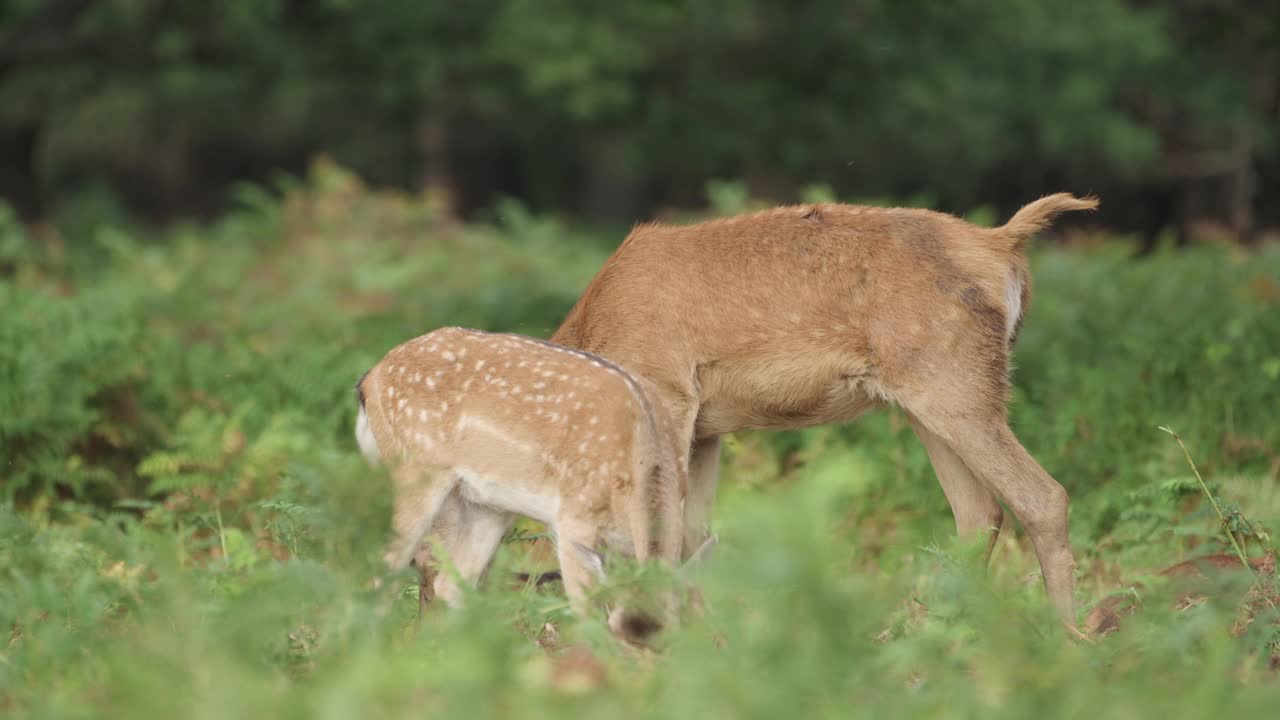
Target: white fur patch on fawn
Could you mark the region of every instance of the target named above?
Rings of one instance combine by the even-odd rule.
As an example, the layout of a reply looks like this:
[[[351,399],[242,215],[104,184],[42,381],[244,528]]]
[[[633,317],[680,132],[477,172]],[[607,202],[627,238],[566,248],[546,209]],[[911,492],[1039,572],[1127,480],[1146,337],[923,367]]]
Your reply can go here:
[[[459,467],[454,469],[461,480],[460,492],[466,501],[505,512],[519,514],[536,520],[554,528],[561,500],[557,493],[544,494],[523,487],[506,479],[493,478],[464,467]]]
[[[380,461],[380,453],[376,441],[369,425],[367,414],[364,407],[360,407],[357,417],[355,435],[362,453],[371,466],[377,466]]]
[[[1010,273],[1005,289],[1006,311],[1006,340],[1011,339],[1022,313],[1022,299],[1023,281],[1016,271]]]

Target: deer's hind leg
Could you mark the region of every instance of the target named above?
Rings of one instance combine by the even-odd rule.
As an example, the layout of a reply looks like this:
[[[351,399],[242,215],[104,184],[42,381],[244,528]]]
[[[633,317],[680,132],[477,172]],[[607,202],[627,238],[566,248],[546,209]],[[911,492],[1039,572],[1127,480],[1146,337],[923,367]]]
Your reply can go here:
[[[474,587],[482,580],[503,538],[514,522],[513,516],[490,508],[466,502],[455,492],[446,505],[450,517],[441,519],[438,534],[450,563],[461,581]],[[438,567],[434,580],[434,594],[440,596],[453,608],[462,604],[462,591],[452,572],[447,567]]]
[[[430,532],[445,501],[458,485],[458,476],[451,469],[438,467],[423,468],[405,464],[392,471],[392,480],[394,493],[392,527],[393,539],[383,558],[391,572],[402,570],[418,552],[424,536]]]
[[[988,537],[983,560],[988,561],[1003,526],[1003,510],[995,495],[969,468],[949,445],[914,416],[910,416],[910,421],[917,436],[925,447],[936,475],[952,509],[958,536],[965,539],[980,533],[987,533]]]
[[[891,377],[882,379],[888,394],[907,410],[934,463],[957,517],[957,526],[963,531],[994,525],[998,506],[992,500],[1002,501],[1022,524],[1032,542],[1041,567],[1046,592],[1062,620],[1074,630],[1074,560],[1068,541],[1069,498],[1065,489],[1040,466],[1015,437],[1007,422],[1008,374],[1008,345],[1003,314],[976,299],[964,301],[974,321],[960,331],[939,326],[909,364],[903,363]],[[988,493],[978,491],[979,483]]]
[[[951,450],[986,488],[1006,504],[1022,524],[1032,542],[1040,564],[1047,593],[1061,619],[1071,628],[1075,627],[1074,602],[1074,561],[1068,538],[1069,497],[1065,489],[1042,468],[1018,441],[1007,424],[1002,400],[994,400],[994,394],[962,392],[953,385],[900,398],[901,402],[925,427]]]

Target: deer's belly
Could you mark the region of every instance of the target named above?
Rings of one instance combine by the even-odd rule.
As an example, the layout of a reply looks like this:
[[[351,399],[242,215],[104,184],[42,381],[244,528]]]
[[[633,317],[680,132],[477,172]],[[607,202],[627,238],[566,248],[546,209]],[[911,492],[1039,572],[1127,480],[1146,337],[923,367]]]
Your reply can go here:
[[[776,429],[797,428],[850,420],[878,404],[876,397],[867,391],[861,368],[835,365],[806,367],[798,363],[777,362],[738,368],[719,368],[701,378],[703,390],[695,430],[698,437],[708,437],[746,429]]]
[[[748,429],[792,429],[839,422],[847,422],[879,404],[877,400],[865,394],[846,391],[846,397],[831,399],[823,403],[798,408],[792,407],[763,407],[746,402],[739,404],[709,403],[700,408],[695,430],[696,437],[705,438]]]
[[[468,468],[456,468],[460,479],[459,492],[465,501],[503,512],[518,514],[553,527],[560,503],[559,494],[521,486]]]

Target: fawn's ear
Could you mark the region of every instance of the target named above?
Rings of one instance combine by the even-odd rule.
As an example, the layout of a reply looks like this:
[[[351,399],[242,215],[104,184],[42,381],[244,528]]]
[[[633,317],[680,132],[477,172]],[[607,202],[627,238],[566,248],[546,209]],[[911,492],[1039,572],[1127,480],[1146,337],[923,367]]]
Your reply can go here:
[[[699,566],[703,563],[710,557],[712,549],[718,544],[718,535],[711,535],[698,547],[683,564],[682,569],[693,569]]]
[[[575,541],[571,541],[571,545],[580,562],[599,579],[605,579],[604,563],[604,559],[602,555],[594,550],[583,545]]]

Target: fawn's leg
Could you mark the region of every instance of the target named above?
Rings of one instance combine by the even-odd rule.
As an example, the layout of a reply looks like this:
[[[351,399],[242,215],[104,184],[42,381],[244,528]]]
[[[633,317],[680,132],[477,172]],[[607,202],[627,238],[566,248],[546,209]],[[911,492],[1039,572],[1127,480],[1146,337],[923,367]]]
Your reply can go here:
[[[452,526],[441,536],[448,558],[462,581],[473,586],[477,585],[485,574],[503,538],[514,522],[514,518],[508,514],[461,501],[457,523]],[[440,568],[434,580],[434,591],[452,607],[461,606],[462,592],[453,574],[446,568]]]
[[[587,616],[590,610],[588,592],[590,586],[605,576],[602,556],[595,550],[598,534],[596,529],[576,519],[563,507],[557,525],[557,552],[564,587],[572,610],[580,616]]]
[[[417,570],[419,577],[419,619],[424,614],[436,594],[434,587],[436,577],[440,570],[439,561],[435,556],[435,549],[431,541],[434,536],[443,543],[446,536],[462,523],[463,501],[458,491],[448,495],[437,514],[431,532],[423,537],[411,563]]]
[[[384,557],[389,571],[394,572],[404,569],[419,550],[423,537],[430,531],[442,505],[457,485],[457,475],[448,469],[440,468],[426,469],[405,465],[391,472],[394,492],[392,527],[394,536]]]

